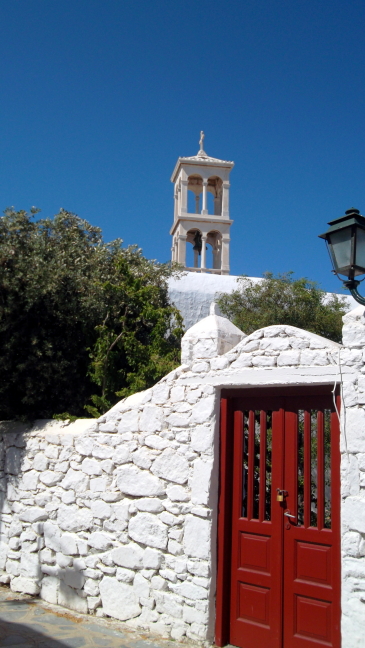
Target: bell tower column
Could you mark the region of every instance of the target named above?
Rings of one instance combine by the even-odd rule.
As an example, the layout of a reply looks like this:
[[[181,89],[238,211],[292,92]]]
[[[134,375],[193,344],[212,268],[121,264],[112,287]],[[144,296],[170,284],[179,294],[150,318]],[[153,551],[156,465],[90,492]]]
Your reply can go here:
[[[180,234],[178,236],[177,258],[177,262],[182,265],[186,267],[186,239],[187,239],[186,235]]]
[[[208,214],[207,205],[207,187],[208,183],[207,179],[203,179],[203,191],[202,206],[202,210],[201,214],[203,215],[207,215]]]
[[[187,204],[188,180],[182,179],[181,182],[181,208],[180,206],[181,211],[181,215],[187,213]]]
[[[224,181],[226,182],[223,182],[222,205],[222,214],[223,218],[229,218],[229,190],[230,184],[228,181]]]
[[[226,235],[227,236],[223,236],[222,241],[221,265],[221,274],[229,274],[230,269],[229,258],[229,253],[230,237]]]

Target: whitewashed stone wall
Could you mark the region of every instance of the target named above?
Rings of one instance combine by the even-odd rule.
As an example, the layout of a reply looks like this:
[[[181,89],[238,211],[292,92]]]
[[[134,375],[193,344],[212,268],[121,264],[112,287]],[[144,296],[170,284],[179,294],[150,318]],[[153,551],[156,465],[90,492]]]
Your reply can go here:
[[[153,388],[122,401],[97,421],[79,421],[66,427],[60,422],[38,423],[32,428],[3,431],[1,445],[0,485],[1,497],[0,556],[1,582],[8,583],[13,590],[41,595],[45,600],[83,612],[110,616],[146,630],[179,639],[185,636],[196,641],[214,640],[216,519],[218,486],[218,417],[221,387],[257,387],[267,385],[342,384],[344,406],[342,415],[343,579],[343,648],[363,647],[365,612],[365,338],[364,309],[360,308],[345,316],[344,347],[294,327],[272,326],[255,332],[222,356],[217,353],[222,346],[216,334],[202,345],[192,344],[191,335],[186,337],[188,362],[164,378]],[[224,336],[238,334],[226,324]],[[222,325],[216,322],[215,331]]]

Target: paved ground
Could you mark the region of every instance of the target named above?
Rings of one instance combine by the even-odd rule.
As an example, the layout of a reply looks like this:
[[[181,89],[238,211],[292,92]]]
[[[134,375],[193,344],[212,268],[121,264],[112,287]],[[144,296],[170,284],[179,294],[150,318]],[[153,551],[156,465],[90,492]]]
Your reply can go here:
[[[92,617],[71,612],[62,608],[50,605],[38,599],[14,593],[4,586],[0,586],[0,647],[19,648],[186,648],[192,648],[193,644],[182,643],[157,638],[152,635],[143,635],[125,627],[126,626],[114,620]]]

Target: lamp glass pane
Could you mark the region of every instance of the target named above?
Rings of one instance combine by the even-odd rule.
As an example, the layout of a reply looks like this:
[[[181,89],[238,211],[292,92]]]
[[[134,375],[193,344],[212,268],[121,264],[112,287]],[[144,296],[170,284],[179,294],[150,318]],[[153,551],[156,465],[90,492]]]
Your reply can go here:
[[[336,271],[341,273],[341,270],[347,269],[351,263],[351,228],[348,227],[344,229],[334,232],[329,235],[329,246],[331,254]],[[344,274],[348,274],[345,271]]]
[[[356,234],[356,265],[364,269],[364,273],[360,273],[365,275],[365,230],[358,227]],[[360,274],[358,270],[356,274]]]

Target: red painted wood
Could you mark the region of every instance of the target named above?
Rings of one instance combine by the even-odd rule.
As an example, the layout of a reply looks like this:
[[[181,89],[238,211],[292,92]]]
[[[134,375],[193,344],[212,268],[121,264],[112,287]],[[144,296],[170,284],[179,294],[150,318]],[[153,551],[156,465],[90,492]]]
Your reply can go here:
[[[226,482],[220,485],[218,529],[218,558],[216,644],[220,646],[230,643],[241,648],[315,648],[323,647],[340,648],[340,478],[339,426],[336,411],[331,413],[331,432],[332,438],[331,471],[332,529],[307,527],[310,519],[310,410],[334,409],[328,387],[326,396],[312,396],[314,389],[308,387],[308,394],[294,390],[286,399],[282,391],[270,399],[275,390],[266,390],[262,397],[246,395],[242,398],[227,398],[222,406],[221,439],[221,481],[223,476]],[[265,448],[263,418],[268,410],[273,410],[271,521],[264,521],[265,511],[262,501],[265,491],[260,483],[259,520],[242,518],[243,436],[243,413],[250,410],[250,416],[249,499],[252,518],[253,490],[254,411],[261,410],[260,472],[263,476]],[[296,521],[283,515],[287,509],[296,516],[298,503],[298,409],[306,410],[304,421],[304,526],[297,526]],[[324,466],[323,416],[321,412],[319,416],[319,458]],[[284,488],[290,494],[282,504],[276,501],[276,488]],[[320,476],[323,505],[324,512],[324,470]],[[230,417],[227,413],[230,403],[232,408]],[[227,581],[231,593],[227,597]],[[233,437],[233,446],[227,441]],[[228,575],[228,559],[231,569]],[[337,396],[338,409],[341,404]]]
[[[324,415],[323,411],[318,411],[317,418],[317,526],[320,530],[324,528],[324,490],[325,486],[324,467]]]
[[[272,521],[252,519],[254,489],[253,488],[255,410],[260,410],[262,403],[256,399],[234,401],[234,423],[233,474],[232,542],[231,596],[230,619],[230,643],[241,648],[268,648],[281,648],[281,561],[276,558],[282,549],[281,507],[276,501],[276,487],[282,486],[282,468],[278,460],[273,468],[272,506]],[[243,416],[249,410],[249,458],[248,497],[250,504],[247,517],[242,517],[243,438]],[[283,416],[279,410],[273,413],[273,446],[279,450],[279,456],[282,456]],[[261,455],[261,470],[265,468],[266,456]],[[263,516],[264,509],[259,501],[259,510]],[[271,408],[266,399],[267,409]],[[261,493],[265,499],[265,492],[261,490]]]
[[[317,419],[318,495],[318,528],[301,526],[297,526],[295,520],[284,522],[284,605],[283,648],[319,648],[325,646],[333,648],[340,648],[340,584],[339,580],[340,562],[339,550],[340,542],[339,516],[332,519],[332,529],[323,529],[324,499],[324,478],[323,413],[324,409],[333,409],[332,396],[318,398],[314,397],[291,399],[287,407],[285,433],[286,446],[285,451],[285,477],[286,490],[295,492],[297,480],[297,472],[293,456],[295,451],[297,423],[296,418],[298,409],[306,408],[318,411]],[[339,470],[339,429],[332,415],[332,472],[331,476],[333,508],[339,509],[340,502],[337,496],[340,477]],[[291,514],[295,506],[290,494],[287,501]]]
[[[232,468],[231,464],[233,455],[232,446],[233,440],[232,427],[232,399],[221,398],[220,440],[220,476],[218,506],[217,558],[216,614],[215,635],[215,642],[217,646],[225,646],[229,641],[229,616],[231,556],[231,532],[232,506]]]
[[[254,453],[255,431],[255,413],[252,409],[249,412],[249,429],[248,452],[248,486],[247,509],[247,517],[250,521],[253,517],[253,513],[254,483]],[[242,454],[241,452],[240,457],[242,463]]]
[[[310,525],[311,493],[311,428],[310,411],[305,409],[304,418],[304,526],[308,528]]]
[[[266,411],[261,411],[260,416],[260,479],[259,502],[259,521],[263,522],[265,518],[266,492],[266,453],[267,431],[267,415]]]

